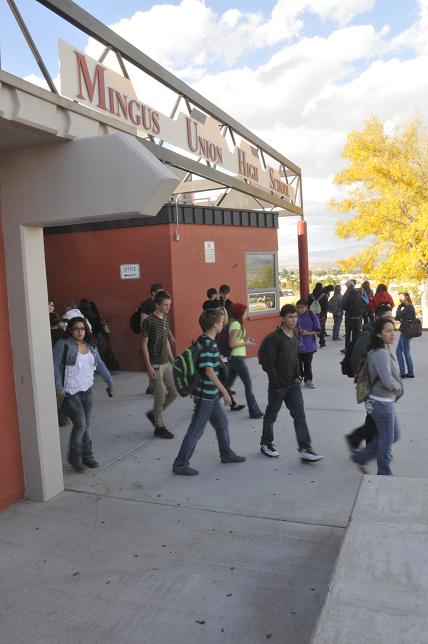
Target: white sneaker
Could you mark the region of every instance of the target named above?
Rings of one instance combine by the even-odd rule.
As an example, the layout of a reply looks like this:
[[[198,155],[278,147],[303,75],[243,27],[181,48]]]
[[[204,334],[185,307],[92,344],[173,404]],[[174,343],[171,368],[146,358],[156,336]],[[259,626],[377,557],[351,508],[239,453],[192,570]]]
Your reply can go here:
[[[308,388],[315,388],[315,386],[312,381],[307,381],[304,386]]]
[[[279,457],[279,453],[276,449],[272,442],[271,444],[262,444],[260,447],[260,451],[264,454],[269,457]]]
[[[320,455],[316,453],[310,449],[304,448],[303,448],[299,450],[298,449],[301,459],[306,462],[315,462],[323,459],[325,457],[322,455]]]

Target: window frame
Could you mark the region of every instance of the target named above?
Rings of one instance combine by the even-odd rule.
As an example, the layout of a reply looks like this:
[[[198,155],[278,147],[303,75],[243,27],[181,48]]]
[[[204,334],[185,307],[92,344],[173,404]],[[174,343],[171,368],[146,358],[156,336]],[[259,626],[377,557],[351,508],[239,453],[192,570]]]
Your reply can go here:
[[[260,251],[252,250],[245,252],[245,274],[247,298],[248,314],[250,318],[275,314],[279,314],[280,301],[279,288],[278,263],[278,251]],[[252,255],[268,255],[273,258],[274,276],[274,286],[266,289],[258,288],[248,288],[248,257]],[[275,307],[257,311],[250,311],[250,296],[259,294],[262,295],[267,295],[274,294],[275,298]]]

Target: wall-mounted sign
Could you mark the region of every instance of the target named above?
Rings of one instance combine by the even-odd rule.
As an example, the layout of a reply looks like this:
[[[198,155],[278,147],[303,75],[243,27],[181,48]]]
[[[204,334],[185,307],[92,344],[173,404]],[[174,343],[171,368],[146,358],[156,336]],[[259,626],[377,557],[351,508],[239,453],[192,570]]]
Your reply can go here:
[[[137,96],[131,81],[117,73],[63,41],[59,39],[60,74],[62,95],[115,118],[128,125],[136,127],[138,135],[145,138],[149,135],[156,137],[178,148],[192,153],[215,165],[219,172],[233,173],[237,179],[254,184],[268,193],[294,202],[295,190],[278,171],[262,162],[262,156],[259,150],[243,140],[239,145],[232,145],[222,134],[221,124],[215,119],[197,110],[193,110],[190,116],[180,111],[175,118],[170,118],[141,101]]]
[[[140,279],[140,264],[120,264],[120,279]]]
[[[215,242],[213,241],[205,241],[204,243],[204,247],[205,263],[215,263]]]

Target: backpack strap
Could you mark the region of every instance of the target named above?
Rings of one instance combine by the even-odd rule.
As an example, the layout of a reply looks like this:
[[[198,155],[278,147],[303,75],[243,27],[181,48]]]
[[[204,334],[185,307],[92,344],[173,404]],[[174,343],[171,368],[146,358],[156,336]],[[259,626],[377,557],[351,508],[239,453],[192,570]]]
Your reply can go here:
[[[62,386],[64,387],[65,380],[65,376],[66,362],[68,351],[68,345],[67,340],[65,343],[64,350],[62,358]]]

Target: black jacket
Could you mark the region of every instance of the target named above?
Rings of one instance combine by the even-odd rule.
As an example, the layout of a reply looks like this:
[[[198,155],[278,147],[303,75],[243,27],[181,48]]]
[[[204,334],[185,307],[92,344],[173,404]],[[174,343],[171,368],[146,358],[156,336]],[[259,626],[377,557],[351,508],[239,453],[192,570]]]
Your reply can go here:
[[[292,338],[288,337],[283,331],[280,326],[276,331],[270,334],[266,349],[266,371],[268,375],[269,383],[272,387],[277,388],[285,387],[299,380],[300,382],[300,374],[298,358],[298,344],[299,340],[298,333],[295,331]]]

